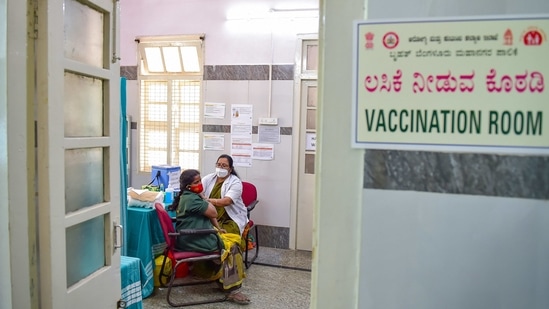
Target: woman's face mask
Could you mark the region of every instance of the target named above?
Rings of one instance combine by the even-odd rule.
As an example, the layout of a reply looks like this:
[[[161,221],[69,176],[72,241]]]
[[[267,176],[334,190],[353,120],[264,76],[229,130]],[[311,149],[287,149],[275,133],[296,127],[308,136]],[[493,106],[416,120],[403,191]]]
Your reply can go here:
[[[202,183],[200,183],[193,185],[189,186],[189,189],[190,191],[198,194],[202,192],[203,191],[203,187]]]
[[[228,170],[227,170],[223,168],[216,168],[216,175],[221,178],[222,178],[226,177],[229,173]]]

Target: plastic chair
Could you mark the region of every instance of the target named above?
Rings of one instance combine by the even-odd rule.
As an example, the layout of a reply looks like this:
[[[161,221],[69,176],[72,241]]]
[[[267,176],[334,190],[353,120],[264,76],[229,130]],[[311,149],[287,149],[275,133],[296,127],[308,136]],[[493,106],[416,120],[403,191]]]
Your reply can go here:
[[[246,247],[244,255],[244,260],[246,268],[249,268],[257,258],[259,249],[259,243],[257,227],[251,219],[250,221],[250,214],[251,212],[259,202],[257,199],[257,190],[255,186],[251,183],[242,181],[242,199],[247,209],[247,214],[249,221],[245,229],[245,233],[243,233],[243,236],[246,240]],[[249,232],[253,230],[254,231],[255,245],[255,253],[253,257],[249,260],[248,254],[250,250],[247,243]]]
[[[200,261],[205,261],[212,260],[221,262],[221,254],[224,249],[221,241],[218,243],[219,251],[212,253],[189,252],[175,251],[175,243],[177,235],[193,235],[214,234],[218,232],[214,229],[188,230],[181,230],[176,233],[173,223],[174,221],[167,212],[162,204],[156,202],[155,207],[163,231],[167,246],[164,252],[164,257],[159,275],[159,282],[162,287],[167,287],[167,301],[171,306],[176,307],[186,306],[210,303],[222,302],[228,300],[224,294],[223,298],[208,299],[196,301],[180,302],[176,302],[170,298],[173,286],[174,287],[203,284],[214,282],[217,280],[196,280],[174,283],[178,267],[182,266],[185,263]],[[168,257],[171,261],[172,269],[168,274],[164,273]]]

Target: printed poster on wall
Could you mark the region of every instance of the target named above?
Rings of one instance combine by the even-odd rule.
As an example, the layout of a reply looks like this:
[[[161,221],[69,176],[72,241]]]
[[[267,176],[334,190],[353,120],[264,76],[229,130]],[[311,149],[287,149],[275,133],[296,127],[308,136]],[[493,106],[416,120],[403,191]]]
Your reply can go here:
[[[225,103],[204,102],[204,118],[208,118],[223,119],[225,118]]]
[[[253,106],[249,104],[233,104],[231,107],[231,155],[234,161],[234,166],[251,167],[252,165],[252,156],[253,152],[252,147],[252,126]]]
[[[253,159],[256,160],[273,160],[274,158],[274,145],[272,144],[260,143],[254,143],[252,144],[253,154]]]
[[[263,143],[280,143],[281,138],[280,130],[280,126],[263,125],[259,125],[258,128],[258,142]]]
[[[224,134],[218,133],[204,133],[203,136],[203,149],[206,150],[212,150],[221,151],[225,149],[225,138]]]
[[[549,16],[537,17],[510,17],[487,19],[431,20],[379,22],[355,21],[353,100],[353,148],[469,151],[473,149],[483,152],[549,153],[549,94],[544,82],[549,76]]]

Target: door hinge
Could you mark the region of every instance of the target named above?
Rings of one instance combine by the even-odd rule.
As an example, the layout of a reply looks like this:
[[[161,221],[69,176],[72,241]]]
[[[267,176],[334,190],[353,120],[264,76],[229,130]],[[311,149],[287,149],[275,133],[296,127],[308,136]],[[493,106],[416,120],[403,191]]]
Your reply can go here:
[[[127,306],[127,305],[126,301],[122,300],[119,300],[117,303],[117,309],[124,308],[128,307]]]
[[[37,39],[38,37],[38,0],[29,0],[28,3],[28,34],[28,38],[33,39]]]

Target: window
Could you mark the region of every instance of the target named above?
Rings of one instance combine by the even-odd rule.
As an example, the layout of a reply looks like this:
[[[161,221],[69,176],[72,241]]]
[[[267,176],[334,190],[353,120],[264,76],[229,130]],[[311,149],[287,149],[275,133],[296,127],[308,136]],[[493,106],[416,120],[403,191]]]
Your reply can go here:
[[[179,166],[183,169],[191,168],[198,169],[200,165],[201,133],[202,80],[203,72],[203,42],[200,36],[183,36],[179,37],[155,37],[139,38],[138,48],[140,57],[138,82],[140,86],[139,166],[139,172],[150,172],[152,165],[166,164]]]

